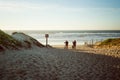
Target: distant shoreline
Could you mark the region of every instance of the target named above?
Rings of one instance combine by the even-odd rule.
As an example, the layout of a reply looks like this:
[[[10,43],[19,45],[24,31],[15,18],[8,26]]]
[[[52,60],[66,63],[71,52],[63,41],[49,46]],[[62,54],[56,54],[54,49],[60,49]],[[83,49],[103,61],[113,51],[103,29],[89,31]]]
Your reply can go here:
[[[27,32],[34,31],[44,31],[42,32],[47,31],[45,32],[49,31],[53,32],[51,31],[55,32],[54,31],[56,32],[59,31],[57,32],[62,31],[66,31],[64,32],[68,31],[66,32],[77,31],[82,31],[80,32],[89,31],[106,31],[104,32],[109,31],[116,31],[120,32],[120,30],[3,30],[6,31],[14,31],[12,32],[16,31],[20,32],[18,31],[29,31]]]

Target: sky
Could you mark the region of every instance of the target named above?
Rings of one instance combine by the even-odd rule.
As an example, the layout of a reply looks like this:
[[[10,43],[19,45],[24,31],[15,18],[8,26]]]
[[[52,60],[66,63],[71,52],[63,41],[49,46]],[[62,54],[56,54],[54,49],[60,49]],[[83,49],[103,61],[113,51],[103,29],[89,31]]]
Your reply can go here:
[[[0,0],[0,29],[5,30],[120,30],[120,0]]]

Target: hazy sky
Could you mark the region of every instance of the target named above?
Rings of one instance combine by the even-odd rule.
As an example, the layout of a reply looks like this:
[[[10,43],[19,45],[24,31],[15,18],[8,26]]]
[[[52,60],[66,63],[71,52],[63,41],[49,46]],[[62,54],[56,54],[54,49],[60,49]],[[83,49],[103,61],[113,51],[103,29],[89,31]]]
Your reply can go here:
[[[21,30],[25,29],[34,30],[107,30],[120,30],[120,0],[0,0],[0,29],[6,30],[13,29]]]

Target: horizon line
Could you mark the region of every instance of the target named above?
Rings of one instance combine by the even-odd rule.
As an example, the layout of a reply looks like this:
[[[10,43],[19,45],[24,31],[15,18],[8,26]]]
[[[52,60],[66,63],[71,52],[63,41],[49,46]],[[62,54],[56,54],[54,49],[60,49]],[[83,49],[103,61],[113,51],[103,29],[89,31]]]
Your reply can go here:
[[[120,31],[120,30],[116,30],[115,28],[115,30],[111,29],[102,30],[101,28],[101,30],[97,30],[93,29],[93,30],[92,29],[88,30],[42,30],[38,29],[40,30],[35,30],[23,29],[20,30],[16,29],[10,30],[4,29],[0,29],[1,30],[5,31]]]

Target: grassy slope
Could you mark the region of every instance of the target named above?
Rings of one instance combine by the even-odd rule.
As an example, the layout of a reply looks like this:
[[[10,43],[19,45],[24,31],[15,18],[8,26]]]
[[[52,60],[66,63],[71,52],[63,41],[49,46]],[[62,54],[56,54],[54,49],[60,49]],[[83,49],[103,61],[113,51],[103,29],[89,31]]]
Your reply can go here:
[[[16,49],[21,46],[21,43],[20,42],[16,40],[12,37],[4,32],[0,30],[0,46],[3,46],[4,48],[11,49]]]
[[[25,34],[21,32],[14,32],[12,35],[15,39],[21,42],[23,47],[26,48],[31,48],[33,46],[42,47],[46,47],[44,45],[39,42],[35,39],[30,36]],[[20,36],[25,39],[22,40],[20,38],[19,40],[19,36]]]
[[[113,39],[109,39],[105,40],[102,42],[101,42],[100,46],[105,45],[109,45],[116,46],[120,46],[120,38],[115,38]]]

